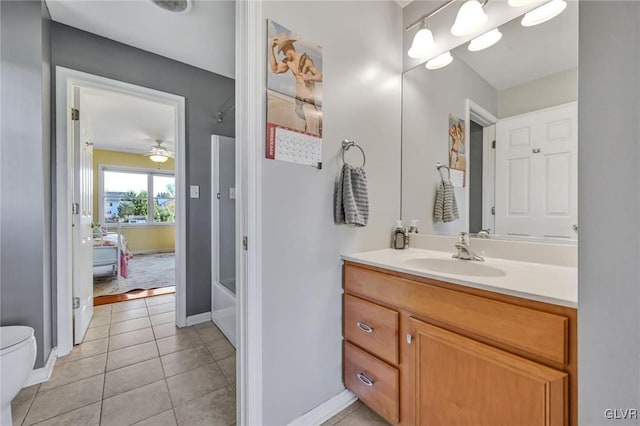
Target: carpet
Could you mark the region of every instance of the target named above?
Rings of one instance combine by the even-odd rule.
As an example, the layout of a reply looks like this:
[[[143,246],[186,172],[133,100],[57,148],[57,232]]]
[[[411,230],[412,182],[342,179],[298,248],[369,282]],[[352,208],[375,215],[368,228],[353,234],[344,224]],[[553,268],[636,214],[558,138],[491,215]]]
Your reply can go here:
[[[133,290],[146,289],[173,286],[175,285],[175,253],[162,253],[156,254],[136,255],[128,261],[128,278],[120,277],[119,282],[114,276],[110,275],[111,267],[101,268],[94,268],[94,297],[116,294],[126,293]]]

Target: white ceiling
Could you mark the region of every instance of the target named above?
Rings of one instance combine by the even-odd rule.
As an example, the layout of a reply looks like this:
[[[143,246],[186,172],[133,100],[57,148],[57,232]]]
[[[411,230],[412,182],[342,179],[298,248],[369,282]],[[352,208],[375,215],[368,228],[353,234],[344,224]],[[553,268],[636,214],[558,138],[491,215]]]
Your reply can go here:
[[[523,27],[520,23],[521,17],[511,21],[499,27],[504,36],[497,44],[485,50],[477,52],[471,52],[467,50],[468,42],[453,51],[454,55],[463,60],[497,90],[502,90],[555,73],[577,67],[578,57],[578,1],[567,1],[568,5],[564,12],[546,23],[531,27]]]
[[[93,148],[142,154],[147,154],[151,147],[155,145],[154,140],[161,139],[165,141],[162,145],[171,152],[175,151],[175,130],[176,112],[174,106],[125,94],[95,89],[82,88],[80,96],[80,111],[81,123],[94,144]]]
[[[163,56],[232,78],[234,78],[235,44],[235,2],[230,0],[195,0],[192,8],[187,14],[176,14],[163,10],[148,0],[45,0],[53,20],[74,27]]]

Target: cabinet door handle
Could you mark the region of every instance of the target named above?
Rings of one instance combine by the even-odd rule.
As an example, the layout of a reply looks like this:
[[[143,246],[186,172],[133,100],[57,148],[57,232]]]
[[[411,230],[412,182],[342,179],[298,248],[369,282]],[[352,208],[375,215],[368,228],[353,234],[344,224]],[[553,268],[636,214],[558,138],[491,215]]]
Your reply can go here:
[[[363,384],[369,387],[371,387],[374,385],[374,381],[367,377],[364,373],[360,372],[361,373],[357,373],[356,376]]]
[[[541,152],[541,149],[539,148],[533,148],[532,151],[532,153],[536,154]]]
[[[365,323],[361,322],[357,322],[356,324],[358,328],[367,333],[372,333],[374,329]]]

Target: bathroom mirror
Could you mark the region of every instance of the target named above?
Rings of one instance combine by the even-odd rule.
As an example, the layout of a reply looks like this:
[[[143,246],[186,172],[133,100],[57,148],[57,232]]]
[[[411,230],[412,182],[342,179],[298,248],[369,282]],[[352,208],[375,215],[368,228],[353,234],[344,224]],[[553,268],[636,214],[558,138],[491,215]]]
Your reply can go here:
[[[548,21],[532,27],[521,26],[521,17],[499,27],[502,38],[492,46],[480,51],[470,51],[467,42],[450,51],[454,60],[440,69],[427,69],[423,63],[403,73],[402,130],[402,188],[401,211],[405,223],[418,218],[420,234],[455,234],[462,231],[474,234],[486,229],[492,237],[500,237],[572,241],[577,240],[577,157],[578,141],[577,128],[578,2],[570,1],[563,13]],[[434,220],[435,193],[443,178],[452,183],[459,215],[458,219],[446,223]],[[451,171],[435,168],[438,162],[451,167]]]

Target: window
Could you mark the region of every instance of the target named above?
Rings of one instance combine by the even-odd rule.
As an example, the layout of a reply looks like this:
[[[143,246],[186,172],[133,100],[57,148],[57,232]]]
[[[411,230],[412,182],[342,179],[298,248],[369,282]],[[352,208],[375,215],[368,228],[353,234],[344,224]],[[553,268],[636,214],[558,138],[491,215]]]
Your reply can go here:
[[[142,225],[175,223],[175,178],[172,172],[162,171],[152,171],[140,169],[125,169],[101,166],[101,195],[102,205],[100,211],[100,221],[104,224],[117,223]]]

